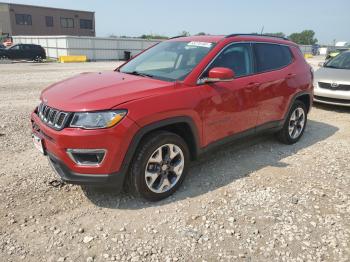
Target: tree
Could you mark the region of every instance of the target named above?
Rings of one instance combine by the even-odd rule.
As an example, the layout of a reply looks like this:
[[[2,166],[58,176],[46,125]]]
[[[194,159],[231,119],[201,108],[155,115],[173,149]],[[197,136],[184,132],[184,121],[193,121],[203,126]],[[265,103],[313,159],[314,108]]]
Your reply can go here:
[[[317,43],[318,41],[315,37],[315,32],[312,30],[305,30],[300,33],[295,33],[291,34],[288,38],[292,41],[298,44],[303,45],[313,45]]]
[[[140,38],[145,39],[168,39],[169,37],[163,35],[153,34],[147,34],[149,35],[144,34],[140,36]]]
[[[195,35],[199,36],[208,35],[204,32],[200,32]]]
[[[190,33],[187,31],[183,30],[179,35],[180,36],[190,36]]]
[[[282,37],[283,38],[287,36],[282,32],[277,32],[275,33],[265,33],[265,35],[273,36],[278,37]]]

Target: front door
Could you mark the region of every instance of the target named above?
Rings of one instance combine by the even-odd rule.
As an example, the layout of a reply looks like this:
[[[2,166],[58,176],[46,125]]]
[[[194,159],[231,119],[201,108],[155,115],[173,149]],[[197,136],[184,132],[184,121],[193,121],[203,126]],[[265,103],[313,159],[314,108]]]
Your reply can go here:
[[[202,75],[201,78],[207,77],[209,70],[215,67],[224,67],[229,68],[235,72],[235,79],[229,82],[221,82],[205,84],[199,87],[203,98],[202,103],[203,113],[202,117],[204,123],[203,132],[206,145],[224,138],[249,130],[253,131],[257,121],[258,113],[258,107],[256,97],[259,84],[254,74],[252,50],[250,43],[236,43],[228,46],[218,55]]]
[[[24,53],[21,45],[16,45],[12,47],[8,50],[9,58],[14,59],[23,59],[23,57]]]

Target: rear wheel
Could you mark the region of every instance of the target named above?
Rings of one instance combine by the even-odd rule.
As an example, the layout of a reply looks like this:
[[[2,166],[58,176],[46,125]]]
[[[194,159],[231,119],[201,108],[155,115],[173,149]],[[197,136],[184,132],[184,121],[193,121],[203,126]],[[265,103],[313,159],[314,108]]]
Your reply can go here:
[[[146,199],[152,201],[159,201],[173,194],[179,187],[183,181],[187,172],[189,161],[189,152],[188,147],[184,140],[179,136],[173,133],[162,131],[156,132],[148,136],[143,140],[136,153],[130,170],[129,185],[133,193]]]
[[[293,144],[297,142],[302,136],[305,130],[306,125],[307,121],[307,112],[306,107],[304,103],[300,101],[296,101],[293,105],[288,115],[283,127],[277,134],[278,139],[282,142],[286,144]]]
[[[34,62],[38,62],[39,63],[43,62],[43,60],[42,56],[38,55],[36,56],[32,59]]]

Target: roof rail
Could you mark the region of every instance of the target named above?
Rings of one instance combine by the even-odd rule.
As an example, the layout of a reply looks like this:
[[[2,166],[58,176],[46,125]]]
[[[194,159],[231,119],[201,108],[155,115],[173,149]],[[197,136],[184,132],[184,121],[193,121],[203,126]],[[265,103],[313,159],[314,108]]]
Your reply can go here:
[[[231,34],[224,37],[226,38],[240,36],[259,36],[266,37],[279,38],[285,40],[289,40],[288,38],[284,37],[277,36],[265,34],[256,34],[258,33],[254,34],[255,33],[249,34],[244,33],[242,34],[237,33],[235,34]]]
[[[187,37],[183,35],[179,35],[177,36],[176,36],[168,38],[169,39],[174,39],[182,37]]]

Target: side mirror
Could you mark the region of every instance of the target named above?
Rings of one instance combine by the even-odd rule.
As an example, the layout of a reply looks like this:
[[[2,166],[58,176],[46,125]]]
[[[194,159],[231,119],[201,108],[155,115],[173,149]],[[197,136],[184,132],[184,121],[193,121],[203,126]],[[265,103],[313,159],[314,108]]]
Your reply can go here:
[[[320,67],[324,67],[325,62],[321,62],[317,65]]]
[[[223,82],[228,82],[233,80],[235,76],[235,75],[232,69],[221,67],[214,67],[216,68],[212,68],[209,72],[209,74],[208,78],[204,79],[205,84],[206,83]]]

